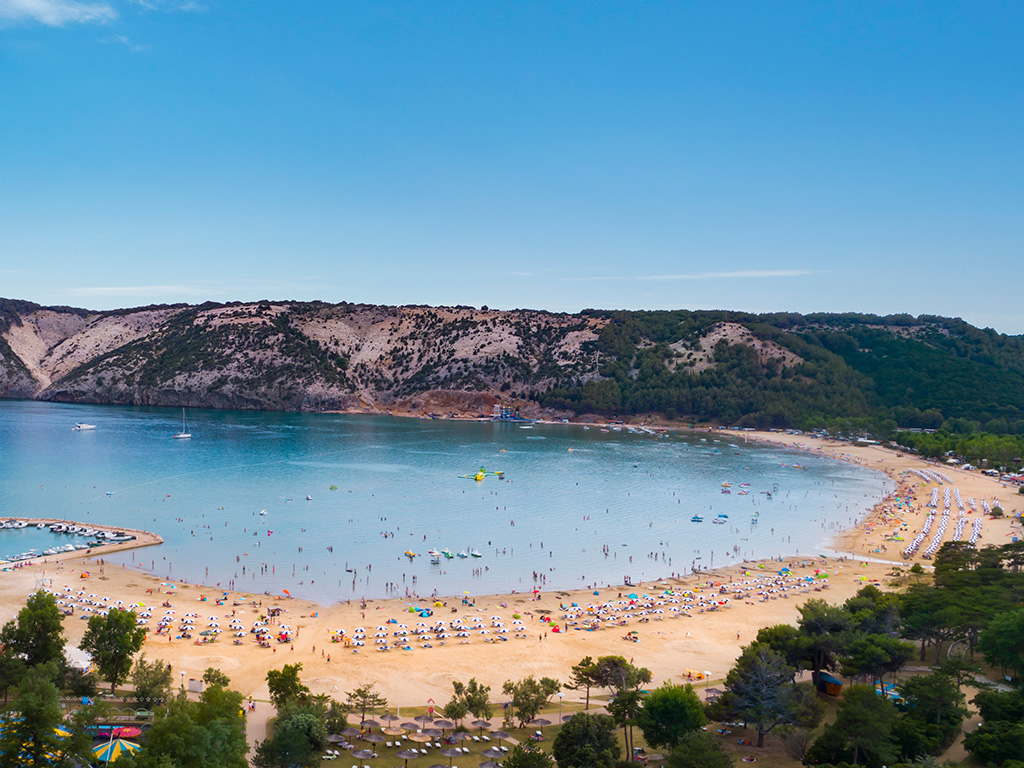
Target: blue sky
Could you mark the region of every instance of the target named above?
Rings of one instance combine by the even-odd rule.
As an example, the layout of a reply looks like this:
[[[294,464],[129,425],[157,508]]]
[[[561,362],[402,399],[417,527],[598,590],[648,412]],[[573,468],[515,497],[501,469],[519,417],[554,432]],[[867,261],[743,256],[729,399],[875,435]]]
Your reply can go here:
[[[396,304],[464,304],[574,311],[584,308],[721,308],[757,311],[849,311],[951,315],[1010,333],[1024,333],[1018,274],[1024,261],[1023,6],[1020,2],[533,2],[286,2],[227,0],[0,0],[0,296],[101,309],[154,303],[294,298]]]

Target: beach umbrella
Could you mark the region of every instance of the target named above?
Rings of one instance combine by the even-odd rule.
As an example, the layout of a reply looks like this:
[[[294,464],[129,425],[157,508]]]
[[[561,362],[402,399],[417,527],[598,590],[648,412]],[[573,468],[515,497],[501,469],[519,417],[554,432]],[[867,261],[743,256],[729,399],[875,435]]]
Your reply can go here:
[[[441,729],[433,728],[430,728],[422,730],[428,737],[437,738],[443,735],[443,731]]]
[[[444,756],[449,758],[449,767],[452,763],[452,758],[462,755],[462,752],[451,748],[448,748],[441,750],[440,754]]]
[[[389,735],[401,735],[405,733],[405,728],[391,726],[391,727],[382,728],[382,732]]]
[[[374,733],[369,733],[363,737],[364,740],[373,743],[382,743],[386,741],[386,737],[380,734]]]
[[[433,717],[426,715],[421,715],[413,718],[416,721],[422,723],[433,723]]]
[[[495,747],[486,748],[482,753],[485,757],[499,759],[503,757],[505,753]]]
[[[506,732],[502,730],[491,731],[490,735],[499,740],[499,746],[502,739],[506,740],[510,738],[510,735]]]
[[[529,725],[537,727],[542,727],[547,726],[553,724],[549,720],[542,718],[536,718],[533,720],[529,721]]]
[[[112,740],[93,749],[93,754],[99,762],[112,762],[117,760],[120,756],[126,752],[133,753],[140,749],[137,743],[121,739],[112,739]]]
[[[405,761],[406,767],[408,764],[408,760],[412,759],[416,759],[420,757],[419,752],[409,749],[397,751],[395,756]]]
[[[357,736],[360,734],[360,730],[356,728],[352,727],[347,727],[341,731],[341,735],[348,737]]]
[[[442,729],[442,731],[449,728],[452,728],[456,725],[452,722],[447,720],[437,720],[434,722],[434,726]]]
[[[450,738],[456,741],[463,741],[472,738],[468,732],[462,731],[456,731],[451,734]]]
[[[371,759],[374,754],[371,750],[353,750],[350,754],[354,757],[361,760],[367,759]]]
[[[419,743],[424,743],[428,742],[432,740],[431,736],[425,733],[415,732],[416,733],[411,733],[406,737],[409,739]]]
[[[495,762],[491,759],[479,764],[481,768],[497,768],[500,764]]]
[[[405,729],[414,731],[419,729],[420,725],[414,722],[408,721],[400,724],[400,728],[401,727]]]
[[[487,720],[478,719],[471,722],[472,725],[481,729],[490,727],[490,722]]]
[[[393,721],[401,720],[399,716],[390,713],[386,713],[382,715],[381,714],[380,719],[384,721],[395,722]]]
[[[331,734],[327,736],[327,741],[331,743],[342,743],[346,740],[344,736],[339,734]]]

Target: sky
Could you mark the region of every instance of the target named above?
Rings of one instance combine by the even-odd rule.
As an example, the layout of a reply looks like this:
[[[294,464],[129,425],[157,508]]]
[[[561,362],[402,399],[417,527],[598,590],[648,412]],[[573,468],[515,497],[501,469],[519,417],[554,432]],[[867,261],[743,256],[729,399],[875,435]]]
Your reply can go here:
[[[227,0],[0,0],[0,297],[102,309],[158,303],[282,299],[530,308],[572,312],[597,308],[938,314],[1013,334],[1024,333],[1019,273],[1024,262],[1024,4],[1018,2],[737,2],[707,1],[400,2]]]

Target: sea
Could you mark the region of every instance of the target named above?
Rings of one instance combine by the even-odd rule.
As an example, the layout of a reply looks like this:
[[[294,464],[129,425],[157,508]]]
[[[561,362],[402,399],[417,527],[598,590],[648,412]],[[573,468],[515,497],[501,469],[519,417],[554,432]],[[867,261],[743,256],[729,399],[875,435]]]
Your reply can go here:
[[[289,594],[327,604],[364,598],[454,596],[636,584],[753,559],[806,557],[833,553],[829,543],[837,532],[853,525],[894,487],[881,472],[805,452],[746,442],[742,431],[660,432],[602,425],[430,420],[384,416],[187,409],[191,439],[173,439],[182,428],[182,409],[0,401],[0,519],[44,517],[153,531],[165,540],[161,545],[105,555],[105,567],[133,567],[162,578],[271,595]],[[70,543],[69,537],[31,528],[0,531],[0,557]],[[96,425],[94,430],[73,431],[76,422]],[[428,555],[447,549],[454,557]]]

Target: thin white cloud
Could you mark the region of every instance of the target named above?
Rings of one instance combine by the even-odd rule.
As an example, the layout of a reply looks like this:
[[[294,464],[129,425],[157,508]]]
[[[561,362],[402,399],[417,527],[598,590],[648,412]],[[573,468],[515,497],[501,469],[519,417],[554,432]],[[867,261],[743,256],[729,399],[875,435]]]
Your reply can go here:
[[[133,43],[127,36],[121,35],[113,35],[113,36],[100,40],[100,43],[116,45],[122,45],[130,50],[134,52],[141,52],[146,50],[150,47],[147,45],[141,45]]]
[[[809,275],[813,272],[806,270],[791,270],[744,270],[725,272],[710,272],[690,274],[661,275],[639,276],[635,279],[642,280],[665,281],[676,280],[738,279],[757,278],[788,277],[796,277]]]
[[[156,296],[179,297],[209,297],[223,294],[223,290],[186,285],[152,285],[150,286],[97,286],[70,288],[65,291],[66,295],[85,297],[110,296],[129,296],[152,297]]]
[[[206,7],[200,3],[193,0],[130,0],[133,4],[138,5],[148,10],[155,11],[171,11],[202,12],[206,10]]]
[[[808,270],[788,269],[790,270],[742,270],[723,272],[711,272],[680,274],[646,275],[630,276],[593,276],[573,278],[580,281],[625,281],[629,280],[648,281],[720,280],[729,279],[770,278],[799,277],[818,273]]]
[[[49,26],[58,27],[73,23],[106,23],[115,20],[118,16],[117,10],[108,2],[82,2],[78,0],[0,0],[0,20],[7,20],[17,22],[36,22]]]

